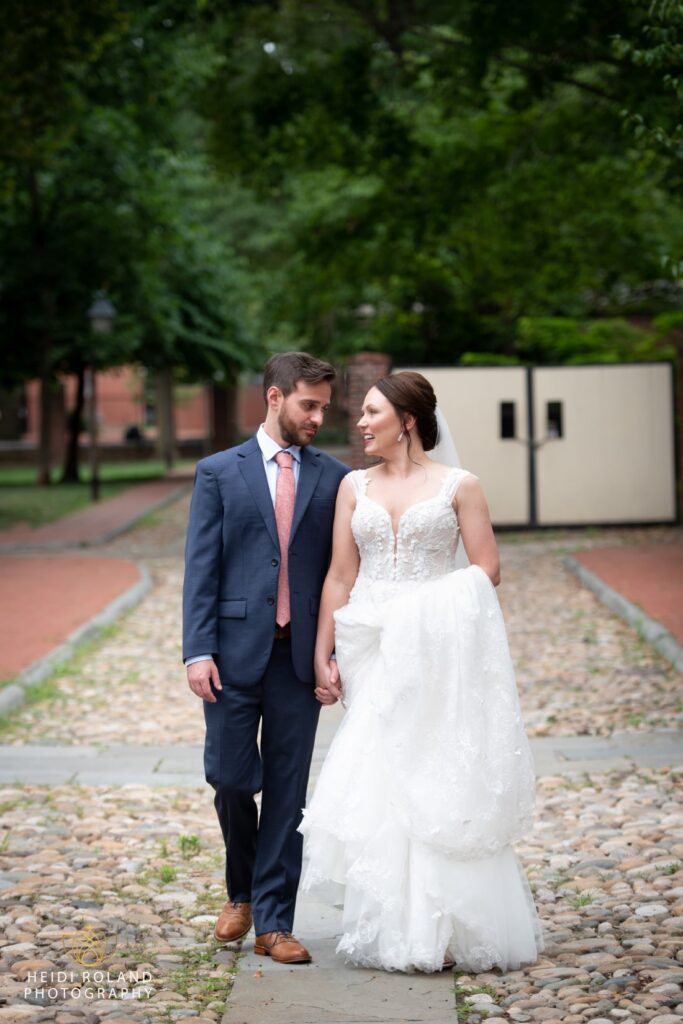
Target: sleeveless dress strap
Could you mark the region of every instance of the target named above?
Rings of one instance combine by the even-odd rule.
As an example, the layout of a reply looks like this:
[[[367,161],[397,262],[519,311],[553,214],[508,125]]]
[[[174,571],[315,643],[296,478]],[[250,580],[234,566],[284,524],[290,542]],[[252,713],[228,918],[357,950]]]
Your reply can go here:
[[[478,480],[479,479],[476,475],[461,467],[453,467],[447,475],[443,484],[443,493],[451,504],[455,496],[460,485],[464,479],[471,477]]]
[[[365,469],[352,470],[346,477],[350,482],[357,500],[365,494],[367,483],[367,473]]]

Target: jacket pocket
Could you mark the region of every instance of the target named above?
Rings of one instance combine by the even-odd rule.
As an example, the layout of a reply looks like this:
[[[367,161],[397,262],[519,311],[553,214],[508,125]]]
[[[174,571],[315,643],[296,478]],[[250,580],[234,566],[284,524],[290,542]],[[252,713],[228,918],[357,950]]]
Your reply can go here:
[[[319,613],[319,597],[315,597],[311,596],[309,599],[309,611],[312,616],[317,616]]]
[[[247,603],[246,599],[219,599],[218,606],[218,618],[246,618]]]

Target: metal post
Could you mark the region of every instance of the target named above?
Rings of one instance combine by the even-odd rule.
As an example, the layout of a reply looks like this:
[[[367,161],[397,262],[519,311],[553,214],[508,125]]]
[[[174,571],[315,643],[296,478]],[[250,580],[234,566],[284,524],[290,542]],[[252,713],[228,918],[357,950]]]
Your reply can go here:
[[[91,476],[90,485],[92,501],[97,502],[100,496],[100,487],[98,467],[98,450],[97,443],[98,439],[97,418],[96,383],[96,369],[92,366],[86,371],[85,387],[89,432],[89,461]]]
[[[536,456],[537,445],[535,439],[534,395],[533,380],[533,367],[527,365],[526,374],[527,420],[528,454],[529,507],[529,526],[534,527],[538,526],[537,513],[537,489]]]

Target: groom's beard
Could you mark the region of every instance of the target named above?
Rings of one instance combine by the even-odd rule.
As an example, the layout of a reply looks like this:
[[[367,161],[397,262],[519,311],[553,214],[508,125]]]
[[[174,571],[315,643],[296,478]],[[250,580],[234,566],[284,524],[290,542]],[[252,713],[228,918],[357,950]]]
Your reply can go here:
[[[317,432],[317,424],[310,422],[297,426],[284,410],[278,415],[278,427],[281,436],[287,445],[306,446],[312,442],[315,436],[305,432],[311,430]]]

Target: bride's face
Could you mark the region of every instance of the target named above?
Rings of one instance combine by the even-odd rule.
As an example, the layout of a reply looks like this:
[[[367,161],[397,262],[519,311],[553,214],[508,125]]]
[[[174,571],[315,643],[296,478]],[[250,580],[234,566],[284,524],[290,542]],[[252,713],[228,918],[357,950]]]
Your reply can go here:
[[[402,431],[402,426],[398,414],[390,402],[378,389],[373,387],[366,395],[362,409],[362,413],[357,426],[363,438],[365,454],[380,457],[385,457],[400,444],[398,438]]]

